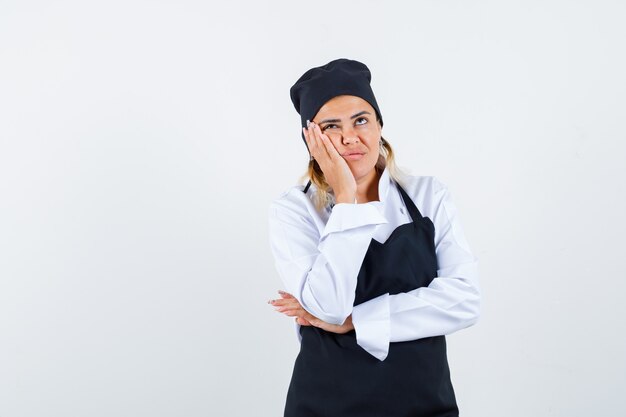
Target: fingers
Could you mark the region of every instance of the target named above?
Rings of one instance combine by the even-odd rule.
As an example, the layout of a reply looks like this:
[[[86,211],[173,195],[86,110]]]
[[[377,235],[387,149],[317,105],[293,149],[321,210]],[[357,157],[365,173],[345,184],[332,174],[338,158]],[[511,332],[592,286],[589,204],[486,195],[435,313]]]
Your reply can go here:
[[[327,135],[323,134],[321,130],[318,125],[314,125],[314,133],[324,148],[328,155],[331,160],[335,160],[340,157],[340,155],[330,140]]]
[[[278,292],[283,298],[268,301],[274,307],[276,311],[291,317],[296,317],[296,322],[301,325],[321,327],[327,324],[326,323],[314,316],[303,308],[297,299],[290,294],[280,290]]]
[[[293,299],[283,299],[281,300],[277,300],[273,303],[272,304],[275,308],[277,311],[282,312],[290,310],[298,309],[302,309],[302,307],[297,300]]]
[[[310,127],[304,128],[304,132],[307,143],[311,156],[319,162],[318,157],[319,159],[319,146],[316,139],[315,135],[313,133],[312,126],[308,126]]]
[[[309,313],[303,309],[298,300],[294,298],[291,294],[284,293],[285,298],[274,300],[269,301],[274,307],[276,311],[284,314],[291,317],[305,317],[306,314],[311,318],[315,318]]]
[[[301,307],[300,308],[299,304],[295,306],[280,307],[275,309],[275,311],[279,312],[286,315],[286,316],[293,317],[304,317],[309,313]]]
[[[303,126],[303,130],[305,138],[306,143],[311,156],[315,159],[317,159],[318,149],[314,136],[311,129]]]
[[[275,308],[275,310],[290,317],[295,317],[295,322],[302,326],[314,326],[327,331],[337,333],[345,333],[351,330],[351,320],[347,320],[343,325],[334,325],[326,322],[314,316],[303,308],[295,297],[288,293],[279,290],[279,292],[283,298],[269,301]],[[350,315],[348,319],[352,319]]]
[[[280,297],[287,298],[294,298],[294,296],[289,293],[286,292],[281,290],[278,290],[278,293],[282,296]]]
[[[301,309],[297,309],[291,310],[281,311],[281,313],[287,316],[292,317],[302,317],[305,315],[306,311],[300,308]]]
[[[297,301],[294,296],[289,293],[286,292],[278,289],[278,293],[281,295],[282,299],[270,299],[267,304],[278,305],[282,305],[282,300],[287,299],[292,299]]]
[[[295,321],[302,326],[312,326],[312,324],[305,319],[298,317],[296,317]]]
[[[293,303],[297,303],[299,306],[299,301],[289,293],[280,294],[282,298],[278,299],[274,299],[267,302],[272,305],[275,306],[280,306],[287,305]]]
[[[295,308],[277,307],[279,308],[275,308],[275,311],[290,316],[301,316],[305,313],[303,313],[303,309]]]
[[[317,161],[321,168],[327,161],[330,160],[330,156],[328,152],[321,136],[321,131],[315,123],[311,122],[310,126],[307,128],[303,128],[308,147],[311,154]]]

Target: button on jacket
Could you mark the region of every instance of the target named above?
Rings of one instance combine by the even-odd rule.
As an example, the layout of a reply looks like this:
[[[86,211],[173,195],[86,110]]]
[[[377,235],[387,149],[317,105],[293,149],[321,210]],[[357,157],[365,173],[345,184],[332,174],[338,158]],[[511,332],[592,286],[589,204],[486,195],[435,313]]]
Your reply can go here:
[[[303,193],[304,185],[292,186],[272,202],[269,209],[269,237],[276,268],[287,292],[291,293],[310,314],[326,322],[341,325],[351,313],[358,345],[382,362],[387,356],[390,343],[449,334],[472,325],[479,318],[480,292],[476,258],[473,254],[464,235],[454,202],[447,187],[434,176],[408,175],[400,179],[401,185],[423,215],[432,221],[435,231],[434,241],[437,260],[437,275],[428,286],[396,294],[387,293],[354,306],[357,278],[361,265],[372,239],[383,243],[398,226],[412,221],[396,186],[385,167],[379,181],[379,200],[360,204],[338,203],[318,211],[313,203],[316,186],[312,183],[307,193]],[[294,320],[298,340],[301,341],[300,326]]]

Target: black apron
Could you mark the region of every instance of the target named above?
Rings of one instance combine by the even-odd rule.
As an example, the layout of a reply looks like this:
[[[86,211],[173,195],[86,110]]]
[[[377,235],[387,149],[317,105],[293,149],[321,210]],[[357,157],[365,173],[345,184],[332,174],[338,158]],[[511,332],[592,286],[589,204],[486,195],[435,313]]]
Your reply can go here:
[[[402,342],[390,342],[387,359],[380,361],[357,344],[355,330],[342,334],[332,333],[313,326],[300,326],[301,346],[295,362],[285,404],[284,417],[455,417],[459,414],[451,381],[446,352],[446,339],[443,335]],[[434,243],[434,225],[429,218],[423,217],[411,199],[398,183],[394,181],[411,216],[412,222],[398,226],[383,244],[372,238],[359,272],[354,306],[386,293],[395,294],[427,286],[437,274],[438,267]]]

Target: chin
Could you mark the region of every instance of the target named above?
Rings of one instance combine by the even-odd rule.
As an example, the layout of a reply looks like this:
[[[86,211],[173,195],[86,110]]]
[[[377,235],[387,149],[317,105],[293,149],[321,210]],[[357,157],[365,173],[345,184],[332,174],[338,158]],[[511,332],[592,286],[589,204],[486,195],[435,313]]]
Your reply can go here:
[[[368,166],[363,165],[365,164],[359,164],[355,166],[350,166],[351,171],[356,180],[360,178],[365,177],[371,173],[375,168],[375,164],[371,164]]]

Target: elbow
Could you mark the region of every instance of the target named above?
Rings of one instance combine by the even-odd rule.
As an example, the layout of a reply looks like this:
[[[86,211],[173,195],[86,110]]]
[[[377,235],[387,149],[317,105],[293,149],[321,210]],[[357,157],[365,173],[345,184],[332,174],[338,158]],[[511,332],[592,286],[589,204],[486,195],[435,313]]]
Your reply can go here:
[[[322,308],[322,314],[319,318],[328,323],[336,325],[342,325],[352,313],[354,301],[354,293],[352,296],[344,297],[336,297],[331,302],[327,302]]]
[[[466,300],[465,306],[465,310],[467,319],[467,327],[471,326],[477,323],[481,315],[481,306],[480,293],[477,291],[474,296]]]
[[[464,328],[469,327],[477,323],[481,315],[481,299],[480,290],[477,286],[473,285],[465,291],[454,308],[456,317],[458,318],[458,322],[459,328]]]
[[[454,331],[456,331],[470,327],[476,324],[480,317],[480,309],[478,305],[474,302],[470,301],[466,301],[457,305],[455,317],[456,325],[454,325]]]
[[[311,291],[305,291],[303,294],[303,305],[304,309],[317,318],[327,323],[341,326],[352,312],[355,294],[351,293],[350,295],[344,294],[329,294],[328,292],[318,293]]]
[[[477,310],[473,312],[473,313],[468,320],[468,324],[467,327],[475,325],[478,321],[480,317],[480,311],[478,308]]]

